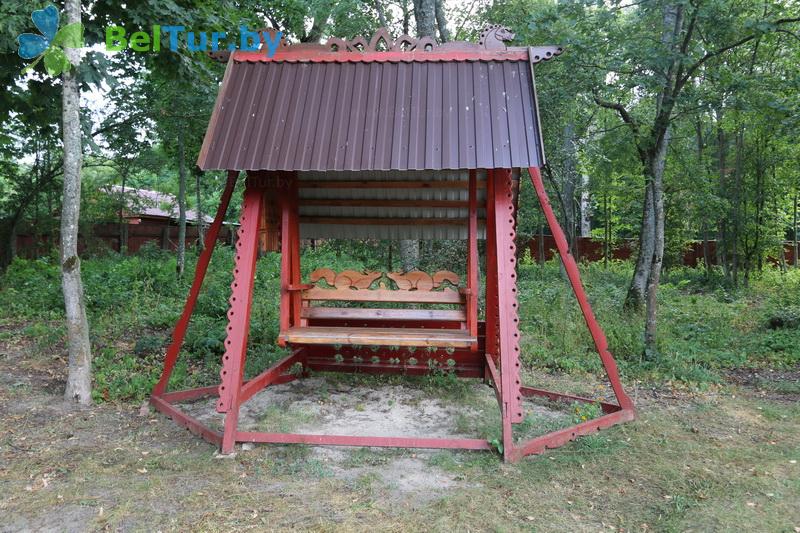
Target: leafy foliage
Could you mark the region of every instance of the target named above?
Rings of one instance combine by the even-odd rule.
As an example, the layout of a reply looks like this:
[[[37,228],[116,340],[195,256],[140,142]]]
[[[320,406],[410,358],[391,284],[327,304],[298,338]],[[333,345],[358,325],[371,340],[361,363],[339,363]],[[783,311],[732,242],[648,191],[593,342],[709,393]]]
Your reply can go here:
[[[656,362],[641,361],[641,319],[620,313],[621,299],[632,266],[614,261],[606,270],[598,264],[584,265],[583,276],[594,309],[607,335],[611,349],[627,379],[661,380],[666,379],[700,384],[718,381],[727,369],[742,367],[789,367],[800,363],[797,328],[771,326],[773,317],[791,318],[800,305],[800,273],[768,271],[752,281],[750,288],[730,289],[720,272],[710,283],[695,269],[672,269],[662,289],[663,358]],[[174,256],[153,248],[138,256],[105,256],[83,261],[84,278],[95,349],[96,395],[97,400],[143,399],[157,379],[166,345],[188,290],[188,281],[174,281]],[[601,372],[600,364],[578,308],[556,262],[543,265],[521,264],[519,275],[523,360],[528,368],[576,372]],[[232,254],[228,247],[220,247],[215,255],[187,335],[172,387],[216,384],[222,354],[232,270]],[[65,331],[51,325],[64,315],[57,261],[46,258],[37,260],[15,260],[4,277],[0,291],[1,319],[30,321],[30,335],[48,346],[59,342]],[[269,254],[259,260],[246,375],[253,376],[284,353],[274,344],[278,333],[279,255]],[[362,267],[370,264],[340,251],[338,255],[327,246],[303,252],[304,270],[324,265],[337,269]],[[445,389],[457,396],[464,391],[446,362],[430,372],[429,385]]]

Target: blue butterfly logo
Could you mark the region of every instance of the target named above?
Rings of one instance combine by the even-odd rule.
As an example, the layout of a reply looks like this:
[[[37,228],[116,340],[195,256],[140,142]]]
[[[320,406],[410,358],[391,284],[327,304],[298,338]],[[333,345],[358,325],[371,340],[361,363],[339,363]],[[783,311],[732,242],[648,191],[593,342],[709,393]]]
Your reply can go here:
[[[44,59],[46,71],[52,76],[57,76],[72,66],[63,50],[67,48],[83,48],[83,26],[79,23],[68,24],[59,30],[59,13],[55,5],[49,5],[43,9],[34,11],[31,16],[33,23],[42,34],[24,33],[17,38],[18,47],[18,53],[24,60],[36,59],[23,70],[23,74],[33,70],[40,60]]]
[[[55,6],[51,5],[41,10],[34,11],[31,16],[34,23],[42,35],[30,33],[24,33],[18,37],[19,50],[18,52],[21,57],[25,59],[33,59],[41,55],[47,50],[54,39],[58,29],[59,17],[59,13]]]

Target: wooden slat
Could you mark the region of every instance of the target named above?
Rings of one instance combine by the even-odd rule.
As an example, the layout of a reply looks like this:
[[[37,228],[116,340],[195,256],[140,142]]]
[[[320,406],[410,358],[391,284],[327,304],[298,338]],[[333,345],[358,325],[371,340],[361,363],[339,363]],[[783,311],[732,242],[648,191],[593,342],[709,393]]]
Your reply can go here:
[[[468,181],[464,180],[454,181],[384,181],[358,180],[349,180],[345,181],[337,180],[300,180],[299,185],[300,189],[309,188],[338,189],[363,189],[367,188],[376,189],[468,189]],[[486,180],[477,180],[477,188],[486,188]]]
[[[303,300],[328,300],[374,302],[397,302],[443,304],[463,304],[464,297],[459,292],[449,289],[445,289],[441,291],[406,291],[382,289],[368,290],[336,289],[324,289],[319,287],[303,291],[302,296]]]
[[[382,309],[360,308],[316,307],[305,307],[302,311],[303,318],[332,319],[377,319],[420,320],[455,321],[462,322],[466,320],[466,312],[462,310],[409,309]]]
[[[342,327],[294,327],[280,334],[285,341],[295,344],[330,344],[353,345],[405,346],[468,347],[477,340],[464,330],[445,329],[399,328],[364,328]]]
[[[458,200],[434,200],[412,199],[343,199],[331,198],[319,199],[301,198],[299,201],[301,206],[323,206],[366,207],[430,207],[453,208],[469,208],[469,202]]]
[[[332,217],[300,216],[300,222],[306,224],[327,224],[350,225],[385,225],[390,226],[395,225],[399,226],[410,225],[417,226],[421,225],[428,226],[466,226],[468,222],[468,218],[373,218],[351,217]]]

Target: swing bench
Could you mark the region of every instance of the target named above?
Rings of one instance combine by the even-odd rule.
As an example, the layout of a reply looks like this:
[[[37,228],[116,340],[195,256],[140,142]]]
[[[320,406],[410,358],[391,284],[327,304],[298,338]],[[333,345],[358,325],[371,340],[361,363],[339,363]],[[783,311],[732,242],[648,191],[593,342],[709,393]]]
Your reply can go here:
[[[290,293],[299,293],[300,309],[299,325],[289,327],[280,332],[280,342],[287,344],[359,345],[372,346],[409,346],[455,348],[477,347],[477,336],[470,333],[471,325],[477,323],[477,310],[466,297],[474,290],[468,287],[459,288],[460,277],[450,271],[438,271],[432,275],[421,271],[403,273],[359,272],[348,270],[338,273],[328,269],[317,269],[310,276],[310,284],[288,286]],[[333,320],[340,321],[344,319],[358,325],[330,326],[324,324]],[[375,327],[376,322],[395,321],[399,327]],[[381,308],[352,306],[360,303],[379,303]],[[448,305],[450,309],[432,308]]]
[[[163,372],[151,395],[152,406],[229,454],[242,442],[486,450],[500,448],[506,461],[516,461],[635,417],[634,405],[623,389],[613,357],[583,289],[576,263],[547,197],[539,169],[544,162],[533,67],[562,53],[560,47],[507,47],[514,33],[494,24],[483,29],[478,42],[436,43],[432,38],[393,37],[382,28],[369,40],[332,38],[325,44],[281,42],[273,57],[261,52],[213,52],[228,65],[197,163],[201,170],[228,170],[225,188],[188,296],[165,356]],[[240,408],[263,389],[307,377],[311,371],[422,376],[439,371],[464,379],[481,379],[491,386],[498,403],[503,445],[475,436],[374,435],[320,434],[254,431],[239,424]],[[520,180],[527,171],[617,402],[533,388],[524,384],[517,278],[517,212]],[[219,384],[170,392],[168,388],[211,257],[240,173],[246,174]],[[464,279],[450,271],[372,272],[316,270],[303,282],[300,252],[302,239],[366,241],[465,241]],[[289,353],[255,375],[245,374],[252,307],[258,304],[255,282],[259,253],[280,252],[280,295],[278,341]],[[524,440],[515,439],[514,427],[525,422],[527,396],[566,403],[600,404],[602,416]],[[180,403],[215,396],[216,410],[225,417],[221,428],[182,409]],[[479,284],[479,241],[483,241],[484,281]],[[478,294],[484,303],[479,321]],[[265,30],[276,40],[277,30]]]

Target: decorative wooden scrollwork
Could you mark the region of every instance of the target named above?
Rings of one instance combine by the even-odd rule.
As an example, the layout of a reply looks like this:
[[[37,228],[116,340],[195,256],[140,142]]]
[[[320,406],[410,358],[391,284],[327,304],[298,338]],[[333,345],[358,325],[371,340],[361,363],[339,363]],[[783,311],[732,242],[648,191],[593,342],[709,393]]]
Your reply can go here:
[[[309,279],[313,284],[323,279],[329,285],[338,289],[368,289],[372,283],[383,275],[381,272],[359,272],[351,270],[346,270],[339,273],[327,268],[321,268],[312,272]]]
[[[460,280],[458,275],[448,271],[439,271],[432,275],[422,271],[413,271],[404,273],[388,273],[387,277],[394,281],[400,290],[408,290],[429,291],[441,287],[446,280],[453,285],[458,286]]]
[[[409,272],[394,272],[385,274],[386,278],[394,282],[398,290],[413,291],[432,291],[436,289],[448,289],[447,284],[457,288],[461,280],[458,275],[449,271],[438,271],[432,275],[422,271],[411,271]],[[375,281],[384,277],[384,273],[370,271],[362,272],[347,270],[338,273],[328,268],[320,268],[311,273],[309,277],[311,283],[316,283],[321,280],[325,281],[328,285],[337,289],[369,289]],[[380,288],[386,288],[387,281],[382,280],[378,282]]]
[[[510,28],[499,25],[488,25],[482,30],[477,43],[458,41],[439,44],[431,37],[415,38],[406,34],[394,39],[385,27],[379,28],[368,41],[363,35],[348,40],[336,37],[328,39],[324,44],[314,43],[301,43],[289,44],[282,36],[278,50],[278,54],[295,52],[322,53],[351,52],[356,53],[395,52],[425,52],[434,51],[438,52],[463,51],[501,51],[508,50],[506,43],[515,39],[515,34]],[[231,52],[226,51],[208,52],[209,57],[221,61],[227,61]],[[261,43],[265,43],[265,34],[269,34],[273,39],[277,30],[270,28],[260,29]],[[557,55],[562,49],[554,47],[547,47],[552,49],[551,55]]]

